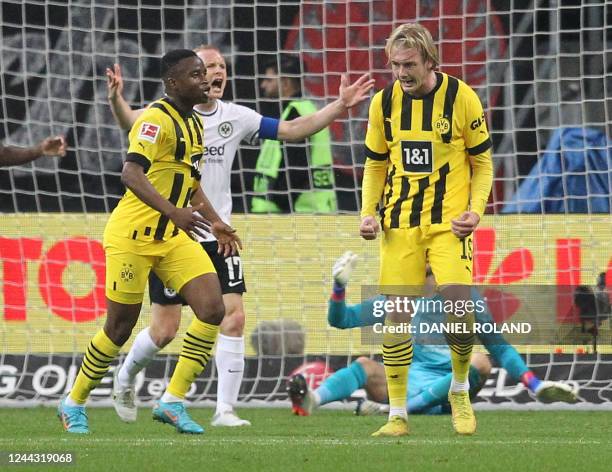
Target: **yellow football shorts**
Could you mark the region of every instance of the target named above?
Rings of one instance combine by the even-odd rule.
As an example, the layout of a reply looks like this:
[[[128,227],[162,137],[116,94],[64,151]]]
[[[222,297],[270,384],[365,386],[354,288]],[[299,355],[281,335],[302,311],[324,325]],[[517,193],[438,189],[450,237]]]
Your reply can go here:
[[[472,284],[472,235],[461,240],[450,231],[450,222],[410,228],[384,229],[381,239],[380,276],[379,282],[382,293],[398,295],[421,295],[421,289],[425,282],[426,262],[429,262],[438,285],[458,284],[467,285]]]
[[[109,299],[119,303],[130,304],[136,304],[142,302],[150,271],[153,270],[166,287],[174,289],[178,293],[186,283],[203,274],[216,272],[210,258],[200,244],[190,239],[182,230],[178,235],[166,241],[140,241],[105,233],[103,242],[106,258],[106,295]]]

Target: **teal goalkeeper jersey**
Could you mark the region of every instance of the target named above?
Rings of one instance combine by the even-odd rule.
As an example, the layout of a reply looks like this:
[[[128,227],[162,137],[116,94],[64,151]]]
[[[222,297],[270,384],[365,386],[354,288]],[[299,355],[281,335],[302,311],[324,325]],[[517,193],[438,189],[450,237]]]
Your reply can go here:
[[[413,367],[418,364],[420,368],[451,372],[450,352],[443,333],[421,333],[417,331],[413,335],[414,350],[413,357]],[[384,323],[384,316],[378,317],[374,315],[374,301],[385,300],[385,296],[378,296],[367,300],[360,304],[348,305],[343,301],[329,301],[328,310],[328,322],[331,326],[342,329],[372,326],[376,323]],[[507,343],[501,334],[496,333],[478,335],[481,341],[491,355],[499,365],[505,369],[512,378],[519,380],[522,375],[529,370],[527,366],[516,349]],[[431,325],[438,322],[443,318],[441,313],[418,310],[410,323],[417,327],[422,323]],[[494,322],[488,309],[482,312],[476,312],[476,322],[483,324]],[[479,300],[484,301],[478,291],[473,287],[472,292],[472,300],[475,302]],[[443,300],[439,295],[429,300]]]

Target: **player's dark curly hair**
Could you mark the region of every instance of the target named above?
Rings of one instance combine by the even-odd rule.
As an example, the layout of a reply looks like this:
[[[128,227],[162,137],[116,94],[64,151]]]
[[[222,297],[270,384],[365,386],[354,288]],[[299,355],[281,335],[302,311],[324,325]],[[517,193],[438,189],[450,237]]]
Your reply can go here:
[[[197,57],[197,54],[193,50],[185,49],[178,49],[170,51],[163,56],[161,60],[160,67],[160,77],[164,80],[168,78],[170,70],[178,63],[182,60],[191,57]]]

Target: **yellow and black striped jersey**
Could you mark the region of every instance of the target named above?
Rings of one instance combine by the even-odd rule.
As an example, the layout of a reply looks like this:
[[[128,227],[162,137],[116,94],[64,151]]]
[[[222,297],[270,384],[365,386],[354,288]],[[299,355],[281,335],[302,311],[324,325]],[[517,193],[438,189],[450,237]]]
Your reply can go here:
[[[436,72],[437,84],[430,93],[422,97],[415,97],[403,92],[398,80],[374,95],[370,105],[368,129],[365,142],[366,157],[378,161],[387,161],[386,181],[383,193],[380,208],[381,221],[384,228],[412,227],[448,222],[469,208],[471,171],[469,157],[484,153],[492,146],[481,103],[476,93],[464,82],[447,74]]]
[[[177,207],[189,206],[191,196],[199,184],[200,176],[197,170],[203,152],[202,125],[200,119],[191,112],[186,115],[179,112],[170,99],[162,98],[152,103],[140,116],[130,130],[127,160],[142,165],[150,182],[161,195]],[[168,218],[139,199],[133,192],[128,189],[113,212],[107,224],[107,231],[134,239],[147,241],[154,240],[165,240],[177,234],[178,230]]]

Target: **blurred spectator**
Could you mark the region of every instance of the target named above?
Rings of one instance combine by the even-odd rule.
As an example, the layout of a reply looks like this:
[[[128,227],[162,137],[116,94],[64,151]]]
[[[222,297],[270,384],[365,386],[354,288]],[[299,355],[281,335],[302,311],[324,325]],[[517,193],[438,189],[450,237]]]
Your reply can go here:
[[[550,139],[546,150],[529,174],[522,182],[511,201],[503,207],[502,213],[607,213],[611,212],[612,178],[612,144],[603,133],[595,129],[569,127],[556,130]]]
[[[291,144],[284,144],[274,140],[264,140],[257,161],[253,189],[255,193],[251,203],[251,211],[255,213],[331,213],[336,211],[337,203],[334,187],[330,131],[327,127],[305,140]],[[280,59],[280,72],[276,60],[266,63],[264,70],[265,76],[262,80],[260,86],[264,96],[270,98],[281,98],[283,107],[281,120],[290,120],[315,113],[318,109],[312,101],[302,98],[301,82],[302,68],[299,58],[283,54]]]
[[[252,346],[258,356],[267,355],[272,356],[295,355],[303,355],[305,346],[305,330],[298,322],[288,319],[278,319],[280,320],[264,321],[259,323],[250,336]]]

